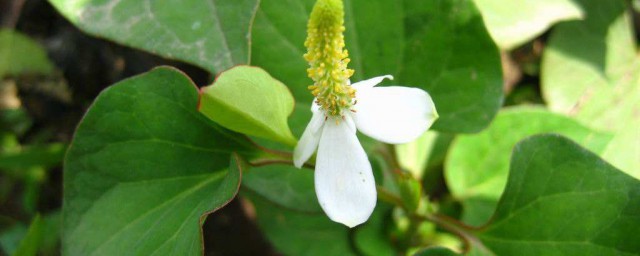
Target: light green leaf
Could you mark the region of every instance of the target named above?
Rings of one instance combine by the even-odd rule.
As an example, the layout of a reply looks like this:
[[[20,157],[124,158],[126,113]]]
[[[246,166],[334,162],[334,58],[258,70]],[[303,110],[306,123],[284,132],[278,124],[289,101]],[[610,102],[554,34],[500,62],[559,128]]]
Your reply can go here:
[[[53,65],[48,58],[45,50],[41,45],[25,35],[15,31],[7,29],[0,29],[0,80],[6,76],[11,75],[13,76],[25,74],[41,74],[46,75],[52,73],[54,68]]]
[[[640,234],[636,231],[640,229],[640,181],[631,177],[615,168],[588,151],[566,138],[555,135],[539,135],[525,140],[516,146],[511,161],[511,170],[508,183],[495,215],[485,227],[477,231],[480,240],[497,255],[579,255],[583,256],[636,255],[640,252]]]
[[[555,23],[568,20],[581,19],[584,15],[579,5],[572,0],[512,0],[508,1],[494,0],[474,0],[482,14],[488,30],[495,41],[503,50],[511,50],[538,36],[544,32]]]
[[[618,0],[609,1],[591,0],[578,0],[586,13],[585,20],[567,22],[559,25],[554,30],[544,51],[541,74],[543,95],[552,110],[565,113],[573,113],[586,101],[599,98],[590,96],[599,88],[612,86],[608,82],[614,82],[627,72],[636,54],[635,44],[629,16],[624,1]]]
[[[420,137],[414,141],[405,144],[395,145],[397,162],[402,168],[412,173],[417,179],[421,179],[425,174],[426,169],[435,167],[442,164],[445,158],[449,144],[453,138],[453,135],[449,134],[440,133],[432,131],[427,131]]]
[[[509,171],[509,157],[514,146],[519,141],[531,135],[543,133],[557,133],[568,137],[595,152],[603,152],[607,144],[612,139],[609,134],[594,131],[585,127],[572,119],[548,111],[541,108],[525,107],[507,108],[499,114],[490,127],[480,133],[473,135],[463,135],[454,140],[445,164],[445,175],[448,186],[453,196],[462,202],[464,206],[462,220],[469,224],[480,225],[484,223],[490,218],[505,187]]]
[[[201,218],[208,212],[224,206],[237,193],[240,177],[236,167],[228,170],[231,151],[252,154],[245,141],[238,135],[225,130],[197,112],[198,90],[187,77],[178,71],[170,68],[159,68],[139,76],[125,80],[104,90],[94,102],[77,129],[67,154],[65,164],[63,221],[63,255],[115,255],[130,254],[153,255],[201,255],[200,234]]]
[[[640,145],[629,141],[640,141],[640,131],[637,126],[640,122],[640,60],[637,53],[632,24],[626,2],[621,0],[612,1],[580,0],[579,2],[587,13],[585,21],[577,21],[560,24],[551,36],[543,56],[542,71],[542,87],[545,100],[553,110],[573,116],[585,124],[596,128],[615,132],[616,137],[606,150],[603,156],[615,166],[640,179]]]
[[[287,119],[294,109],[294,100],[286,86],[272,77],[262,69],[248,66],[239,66],[224,72],[219,75],[213,85],[206,87],[202,90],[199,108],[200,112],[224,127],[234,131],[277,141],[293,147],[297,142],[288,126]]]
[[[396,157],[398,160],[398,164],[404,169],[408,171],[415,177],[418,179],[422,178],[427,165],[427,162],[431,153],[435,146],[438,137],[438,133],[433,131],[427,131],[422,136],[411,142],[395,146]]]
[[[355,82],[375,76],[390,74],[397,77],[393,84],[417,87],[427,90],[435,102],[440,118],[433,127],[438,130],[461,132],[475,132],[485,127],[492,119],[502,102],[502,81],[499,54],[483,24],[482,19],[470,0],[440,0],[424,2],[419,0],[392,1],[345,0],[346,47],[349,51],[351,60],[350,67],[356,71],[351,80]],[[284,1],[262,1],[253,28],[252,63],[265,68],[275,77],[288,85],[297,101],[309,106],[313,97],[307,89],[312,82],[306,75],[307,62],[301,57],[305,52],[306,25],[314,0],[288,0]],[[302,118],[295,114],[294,119]]]
[[[182,60],[215,73],[229,68],[236,64],[245,64],[249,62],[250,56],[249,44],[251,23],[260,0],[244,0],[222,1],[200,0],[62,0],[48,0],[66,18],[85,32],[99,37],[103,37],[125,45],[145,50],[167,58]]]
[[[618,131],[614,138],[608,145],[602,156],[606,160],[613,165],[640,180],[640,118],[635,118],[633,119],[627,119],[627,127]],[[637,86],[640,87],[640,82]]]
[[[267,167],[255,167],[245,172],[245,178],[249,177],[247,183],[243,182],[242,195],[248,198],[255,209],[259,226],[269,240],[279,252],[285,255],[356,255],[349,243],[349,229],[342,225],[331,221],[320,208],[315,193],[313,183],[313,172],[307,169],[299,169],[284,165],[275,165]],[[282,178],[283,182],[276,182],[277,176]],[[307,202],[300,205],[296,204],[303,201]],[[275,172],[270,175],[266,172]],[[267,183],[269,187],[264,187]]]

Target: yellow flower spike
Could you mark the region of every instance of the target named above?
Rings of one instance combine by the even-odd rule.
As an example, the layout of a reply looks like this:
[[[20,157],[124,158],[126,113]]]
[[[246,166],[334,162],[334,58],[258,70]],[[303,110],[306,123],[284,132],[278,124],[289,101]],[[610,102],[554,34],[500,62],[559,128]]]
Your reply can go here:
[[[352,106],[352,100],[355,95],[355,91],[348,83],[349,78],[353,75],[354,71],[347,68],[347,64],[351,61],[348,57],[348,51],[344,49],[345,45],[343,31],[345,30],[344,23],[344,12],[342,0],[318,0],[314,6],[310,16],[307,28],[308,36],[304,44],[307,48],[307,53],[303,56],[309,63],[308,75],[314,82],[313,89],[310,85],[309,89],[317,99],[317,104],[324,110],[327,115],[336,116],[342,116],[343,111],[348,111]]]

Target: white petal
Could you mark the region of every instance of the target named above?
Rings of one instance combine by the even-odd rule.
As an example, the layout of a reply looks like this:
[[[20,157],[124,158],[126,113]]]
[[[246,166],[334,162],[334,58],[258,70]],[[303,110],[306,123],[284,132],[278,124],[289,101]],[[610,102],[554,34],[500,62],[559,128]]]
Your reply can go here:
[[[359,131],[377,140],[388,143],[395,144],[407,143],[414,140],[424,133],[433,123],[438,117],[434,104],[429,94],[421,89],[397,86],[389,87],[377,87],[366,90],[361,90],[356,92],[357,104],[353,107],[357,112],[352,115]]]
[[[351,85],[355,90],[356,88],[356,95],[358,92],[358,90],[368,89],[371,88],[380,83],[385,79],[388,79],[393,80],[393,76],[389,75],[384,75],[386,76],[380,76],[376,77],[366,80],[361,81]]]
[[[377,196],[376,188],[371,166],[364,150],[357,139],[355,130],[351,129],[346,122],[342,121],[338,124],[329,119],[324,125],[317,155],[315,174],[315,189],[320,204],[325,213],[334,221],[352,227],[361,224],[369,218],[375,207]],[[352,118],[347,115],[347,119]]]
[[[314,98],[312,102],[311,109],[312,113],[318,112],[320,110],[320,106],[316,103],[317,98]]]
[[[304,163],[312,156],[318,146],[323,125],[325,120],[324,119],[325,117],[322,111],[313,111],[313,115],[312,118],[307,126],[294,150],[293,158],[294,164],[297,168],[301,168]]]

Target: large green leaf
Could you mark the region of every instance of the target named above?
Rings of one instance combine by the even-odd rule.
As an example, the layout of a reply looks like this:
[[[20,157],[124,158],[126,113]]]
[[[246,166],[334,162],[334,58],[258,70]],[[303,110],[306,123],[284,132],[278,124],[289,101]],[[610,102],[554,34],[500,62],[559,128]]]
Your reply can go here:
[[[579,5],[572,0],[512,0],[508,1],[496,0],[474,0],[484,18],[487,28],[494,39],[501,49],[510,50],[538,36],[554,24],[560,21],[579,19],[583,18],[583,13]]]
[[[286,255],[355,255],[349,241],[349,229],[342,225],[331,221],[320,208],[315,193],[313,183],[313,172],[307,169],[298,169],[294,167],[283,165],[273,165],[269,166],[252,168],[244,172],[243,193],[254,205],[258,223],[265,234],[278,251]]]
[[[240,177],[236,167],[227,172],[231,151],[250,153],[244,141],[236,135],[217,126],[197,111],[198,91],[191,81],[180,72],[170,68],[158,68],[150,72],[121,82],[108,88],[100,94],[79,125],[66,157],[64,183],[63,255],[114,255],[129,254],[152,255],[197,255],[201,253],[200,237],[200,218],[207,212],[222,207],[236,194]]]
[[[594,131],[569,118],[548,111],[541,108],[525,107],[507,108],[498,115],[491,126],[482,132],[474,135],[463,135],[454,140],[445,164],[445,175],[448,186],[455,198],[462,201],[464,208],[462,220],[469,224],[480,225],[486,222],[490,218],[505,187],[509,170],[509,158],[513,148],[517,142],[531,135],[543,133],[557,133],[569,137],[589,149],[596,152],[602,152],[612,137],[608,134]]]
[[[213,85],[204,88],[201,95],[199,110],[213,121],[233,131],[278,141],[290,146],[295,146],[296,140],[290,130],[287,121],[288,117],[294,109],[294,99],[286,86],[272,77],[262,69],[248,66],[239,66],[221,73],[217,78]]]
[[[0,79],[1,79],[8,75],[33,74],[50,74],[53,70],[53,65],[48,58],[44,48],[36,42],[27,36],[15,31],[6,29],[0,29]]]
[[[594,154],[565,138],[555,135],[539,135],[525,140],[516,146],[511,161],[511,171],[505,193],[491,222],[476,233],[481,241],[497,255],[578,255],[582,256],[629,255],[638,255],[640,251],[640,208],[640,181],[629,176],[600,159]]]
[[[236,64],[248,63],[250,56],[249,44],[251,23],[260,0],[226,0],[222,1],[206,0],[49,0],[67,19],[84,31],[93,35],[106,38],[125,45],[142,49],[165,57],[185,61],[215,73],[229,68]]]
[[[482,18],[470,0],[390,1],[345,0],[346,43],[352,60],[349,66],[357,71],[352,78],[354,82],[375,76],[390,74],[396,76],[397,80],[394,84],[417,87],[427,90],[434,99],[440,118],[434,127],[439,130],[462,132],[479,131],[488,124],[497,111],[502,101],[501,67],[498,52],[483,24]],[[315,0],[288,0],[284,1],[262,1],[253,28],[252,63],[262,67],[291,88],[297,102],[310,106],[312,97],[306,88],[311,82],[305,71],[307,64],[302,57],[305,52],[306,22]],[[297,115],[297,110],[293,119],[304,118]]]

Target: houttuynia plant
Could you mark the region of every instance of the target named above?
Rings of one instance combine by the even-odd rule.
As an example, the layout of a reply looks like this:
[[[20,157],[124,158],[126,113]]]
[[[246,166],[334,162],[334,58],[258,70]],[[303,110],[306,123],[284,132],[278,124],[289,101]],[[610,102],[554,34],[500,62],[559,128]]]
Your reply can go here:
[[[164,65],[118,82],[105,89],[95,98],[77,127],[65,154],[60,252],[64,255],[491,255],[640,255],[640,62],[633,20],[639,13],[628,0],[408,0],[49,0],[53,7],[82,32],[163,57],[188,72]],[[10,42],[11,48],[0,49],[8,61],[0,66],[0,75],[11,79],[27,72],[55,73],[45,56],[34,41],[13,31],[0,31],[0,45]],[[49,215],[33,205],[31,227],[11,233],[0,230],[0,245],[10,255],[46,254],[42,239]],[[27,151],[16,143],[0,157],[0,168],[14,174],[29,170],[33,178],[51,165],[39,162],[36,169],[15,164]],[[54,151],[58,163],[66,146],[56,144]],[[208,79],[192,79],[197,72],[211,74]],[[43,179],[24,179],[37,188]],[[33,59],[22,59],[26,52],[39,52]],[[20,143],[21,134],[6,135]],[[23,241],[14,247],[9,241]]]

